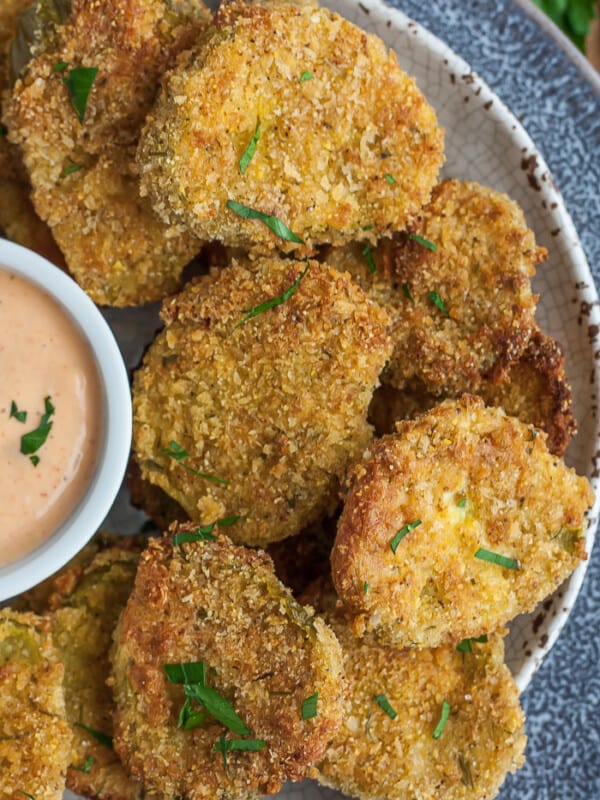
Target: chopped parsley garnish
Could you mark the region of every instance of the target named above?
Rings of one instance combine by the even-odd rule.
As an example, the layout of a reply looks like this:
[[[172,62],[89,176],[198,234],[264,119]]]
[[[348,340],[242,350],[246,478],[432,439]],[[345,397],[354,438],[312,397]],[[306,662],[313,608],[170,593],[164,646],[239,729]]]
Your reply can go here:
[[[490,551],[484,548],[480,548],[475,552],[475,557],[488,562],[510,569],[519,570],[520,568],[519,562],[515,559]]]
[[[445,303],[441,297],[438,292],[432,291],[428,293],[429,300],[442,312],[444,316],[448,317],[449,313],[448,309]]]
[[[370,586],[370,585],[366,580],[363,584],[363,594],[367,594],[369,590]]]
[[[62,177],[67,177],[83,168],[83,164],[76,163],[72,161],[65,168],[62,173]]]
[[[213,483],[227,486],[229,485],[229,481],[222,478],[197,471],[192,468],[183,462],[190,457],[188,452],[180,445],[176,441],[171,440],[168,447],[162,448],[162,452],[171,457],[189,472],[201,478]]]
[[[369,224],[362,227],[363,232],[364,231],[368,231],[373,230],[375,226],[373,224]]]
[[[199,527],[193,532],[181,532],[174,535],[173,540],[174,545],[179,546],[184,543],[188,542],[203,541],[214,541],[217,537],[212,535],[216,526],[221,527],[229,527],[240,519],[239,515],[235,515],[229,517],[223,518],[211,524]]]
[[[382,709],[391,719],[396,719],[397,713],[393,708],[384,694],[378,694],[373,697],[375,701]]]
[[[406,525],[397,532],[390,542],[390,546],[393,553],[395,553],[400,543],[405,536],[417,527],[422,524],[422,520],[418,519],[413,522]]]
[[[257,121],[255,131],[247,147],[239,161],[240,172],[243,176],[251,160],[255,153],[260,136],[260,118],[257,118]]]
[[[247,735],[252,732],[237,714],[228,700],[217,691],[210,687],[196,683],[194,684],[185,684],[184,689],[186,696],[202,704],[208,713],[230,730],[239,735]]]
[[[2,124],[0,124],[0,137],[6,137],[8,133],[8,129]]]
[[[397,183],[396,178],[395,180],[394,176],[389,173],[385,173],[385,178],[386,182],[390,185],[393,185]]]
[[[18,410],[18,408],[14,400],[13,402],[12,400],[10,409],[9,418],[13,418],[17,419],[20,423],[25,423],[27,418],[27,412]]]
[[[110,749],[113,749],[113,741],[112,737],[93,728],[87,726],[80,723],[75,723],[75,727],[77,727],[85,731],[100,743]]]
[[[371,274],[376,274],[377,268],[372,254],[373,250],[370,245],[366,245],[362,250],[362,254],[364,257],[369,270]]]
[[[164,664],[164,668],[169,682],[176,684],[190,684],[199,683],[205,686],[206,674],[206,666],[205,662],[189,662],[187,663]]]
[[[47,396],[44,400],[45,412],[42,416],[38,427],[22,436],[21,441],[20,452],[24,455],[29,455],[32,463],[35,468],[39,463],[39,457],[32,455],[44,445],[51,430],[53,425],[51,418],[55,411],[51,401],[51,397]]]
[[[71,102],[80,123],[83,123],[86,113],[89,96],[91,90],[99,70],[95,67],[77,67],[71,69],[68,75],[62,79],[69,93]]]
[[[437,252],[437,248],[436,244],[427,239],[416,234],[409,234],[408,238],[420,244],[433,252]]]
[[[83,766],[79,767],[73,764],[70,765],[70,769],[86,774],[88,774],[94,762],[93,756],[88,756]]]
[[[284,303],[294,295],[300,284],[308,272],[310,265],[307,260],[307,266],[290,287],[284,291],[281,295],[270,299],[250,309],[243,309],[244,317],[232,328],[231,333],[251,319],[268,310],[276,307]]]
[[[220,752],[241,751],[247,751],[256,752],[262,750],[267,746],[265,741],[261,739],[232,739],[228,740],[223,737],[220,737],[219,741],[215,744],[213,749]]]
[[[433,734],[434,739],[439,739],[445,727],[449,717],[451,708],[449,703],[445,699],[442,704],[441,715]]]
[[[412,294],[409,284],[406,282],[402,284],[402,288],[403,292],[407,298],[413,305],[415,304],[415,300],[413,295]]]
[[[473,789],[475,788],[470,766],[470,762],[464,758],[464,757],[460,752],[457,757],[459,765],[462,775],[461,779],[464,785],[468,788]]]
[[[463,508],[466,506],[467,502],[467,498],[465,497],[464,497],[459,500],[458,500],[456,504],[459,508]]]
[[[317,691],[311,695],[303,700],[302,705],[301,711],[303,720],[307,720],[316,717],[318,713],[317,708],[318,701],[318,697],[319,693]]]
[[[300,82],[303,82],[314,79],[314,74],[307,70],[305,70],[300,77]]]
[[[19,789],[17,791],[21,794],[28,798],[30,799],[28,800],[35,800],[35,797],[31,794]]]
[[[488,636],[484,634],[483,636],[467,638],[463,640],[456,646],[456,651],[464,653],[473,652],[472,644],[473,642],[480,643],[488,643]]]
[[[56,72],[60,73],[65,71],[69,65],[68,66],[68,62],[63,61],[59,61],[53,65],[53,71]]]
[[[303,240],[292,231],[285,223],[275,216],[265,214],[236,201],[227,199],[226,206],[244,219],[253,220],[258,220],[262,222],[279,237],[284,240],[302,244]]]

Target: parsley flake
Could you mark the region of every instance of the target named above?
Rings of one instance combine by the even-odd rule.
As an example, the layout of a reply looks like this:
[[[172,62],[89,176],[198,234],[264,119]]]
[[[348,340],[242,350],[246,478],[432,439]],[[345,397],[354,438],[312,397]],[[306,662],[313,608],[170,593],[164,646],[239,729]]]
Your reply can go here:
[[[456,651],[464,653],[473,652],[472,644],[473,642],[480,643],[488,643],[488,636],[484,634],[478,637],[467,638],[463,640],[456,646]]]
[[[394,176],[389,173],[385,173],[385,178],[386,182],[390,185],[393,185],[397,183],[396,178],[395,180]]]
[[[207,712],[230,730],[239,735],[247,735],[252,732],[236,713],[231,704],[226,698],[213,688],[196,683],[198,684],[184,684],[184,690],[187,697],[198,702],[203,705]]]
[[[28,458],[34,467],[37,467],[40,462],[40,458],[36,455],[32,455]]]
[[[262,222],[281,239],[292,242],[302,244],[303,240],[292,231],[285,223],[275,216],[264,214],[264,213],[233,200],[227,200],[226,205],[228,208],[243,218],[250,220],[258,220]]]
[[[441,297],[438,292],[432,291],[428,293],[429,300],[441,311],[444,316],[449,317],[449,312],[447,307],[445,303]]]
[[[35,797],[31,794],[19,789],[17,791],[21,794],[28,798],[30,799],[28,800],[35,800]]]
[[[188,452],[180,445],[176,441],[171,440],[168,447],[162,448],[162,452],[171,457],[189,472],[201,478],[213,483],[227,486],[229,485],[229,481],[222,478],[197,471],[192,468],[183,462],[190,457]]]
[[[462,498],[458,500],[456,504],[458,508],[463,508],[465,507],[467,503],[467,499],[466,497],[462,497]]]
[[[199,683],[205,686],[206,676],[206,663],[202,662],[191,662],[183,663],[165,664],[164,667],[169,682],[176,684],[190,684]]]
[[[270,309],[281,305],[293,296],[309,270],[310,264],[307,260],[307,265],[303,271],[290,287],[284,291],[281,295],[270,299],[252,308],[243,310],[244,316],[232,329],[230,333],[232,333],[238,328],[249,320]]]
[[[247,147],[239,161],[240,172],[243,176],[251,160],[255,153],[260,136],[260,124],[261,126],[260,118],[257,118],[257,121],[255,131]]]
[[[437,248],[436,244],[427,239],[416,234],[409,234],[408,238],[420,244],[433,252],[437,252]]]
[[[93,728],[87,726],[80,723],[75,723],[75,727],[77,727],[85,731],[100,743],[110,749],[113,749],[113,741],[112,737]]]
[[[314,79],[315,76],[310,71],[306,70],[305,70],[300,77],[299,81],[302,83],[303,82]]]
[[[518,560],[490,551],[484,548],[479,548],[475,554],[476,558],[510,569],[519,570],[520,566]]]
[[[27,418],[27,412],[18,410],[18,408],[14,400],[13,402],[12,400],[10,409],[9,418],[14,418],[21,423],[25,423]]]
[[[402,289],[404,294],[410,302],[414,305],[415,305],[415,300],[410,288],[410,285],[406,282],[402,284]]]
[[[88,756],[83,766],[79,767],[71,764],[69,768],[76,771],[86,774],[88,774],[94,762],[93,756]]]
[[[422,520],[418,519],[413,522],[406,525],[397,532],[390,542],[390,546],[393,553],[395,553],[400,543],[405,536],[417,527],[422,524]]]
[[[373,250],[370,245],[366,245],[362,250],[362,254],[364,257],[368,268],[371,274],[376,274],[377,268],[373,256]]]
[[[223,737],[220,737],[219,741],[215,744],[213,749],[220,752],[245,751],[257,752],[263,749],[267,746],[265,741],[261,739],[232,739],[228,740]]]
[[[384,694],[378,694],[373,697],[374,700],[390,718],[394,720],[397,716],[397,712],[393,708]]]
[[[439,739],[444,729],[449,718],[451,708],[449,703],[445,699],[442,704],[441,715],[433,734],[433,738],[437,740]]]
[[[83,168],[83,164],[75,163],[69,159],[70,163],[66,166],[62,173],[62,177],[67,177]]]
[[[20,452],[24,455],[28,455],[35,467],[39,462],[39,456],[31,456],[44,445],[51,430],[53,425],[51,418],[55,411],[51,401],[51,397],[47,396],[44,400],[45,412],[41,418],[39,426],[35,429],[23,435],[21,438]]]
[[[370,586],[370,585],[366,580],[363,584],[363,594],[367,594],[369,590]]]
[[[68,65],[69,67],[68,62],[63,61],[59,61],[53,65],[53,71],[59,73],[63,72],[67,69]]]
[[[307,720],[316,717],[318,714],[317,708],[319,692],[317,691],[302,701],[302,707],[301,711],[303,720]]]
[[[87,108],[88,101],[91,90],[99,70],[95,67],[77,67],[70,70],[68,76],[63,78],[63,82],[69,92],[71,103],[81,124],[83,124]]]
[[[240,515],[235,515],[229,517],[223,518],[212,523],[198,528],[193,532],[184,532],[176,533],[173,538],[174,545],[179,546],[184,543],[188,542],[203,541],[214,541],[217,537],[212,535],[216,526],[221,527],[229,527],[240,519]]]

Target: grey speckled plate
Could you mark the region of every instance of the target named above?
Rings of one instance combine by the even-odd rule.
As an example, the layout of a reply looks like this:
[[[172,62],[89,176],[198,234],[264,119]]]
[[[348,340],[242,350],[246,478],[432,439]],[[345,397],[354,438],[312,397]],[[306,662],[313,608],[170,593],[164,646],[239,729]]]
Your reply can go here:
[[[434,107],[446,131],[446,176],[479,181],[509,194],[521,204],[539,242],[549,249],[549,260],[539,268],[534,287],[541,295],[538,318],[543,328],[557,338],[565,350],[569,378],[574,390],[576,415],[580,431],[568,452],[567,461],[591,479],[598,494],[599,425],[596,416],[599,375],[594,359],[600,316],[594,284],[578,236],[543,159],[516,118],[469,66],[438,39],[401,13],[376,0],[358,3],[353,0],[335,0],[326,4],[367,30],[376,33],[397,53],[401,66],[414,77]],[[512,624],[506,657],[521,690],[525,688],[555,641],[568,616],[582,584],[587,565],[583,563],[566,584],[534,614],[521,617]],[[120,341],[129,364],[134,365],[157,324],[154,310],[144,309],[133,312],[108,311],[107,315]],[[309,781],[284,788],[281,797],[309,800],[340,796]],[[122,505],[113,513],[114,528],[122,530],[135,528],[136,515]],[[597,504],[591,515],[587,546],[590,551],[598,517]],[[547,796],[568,800],[566,793]],[[132,335],[132,323],[135,318],[136,335]],[[600,797],[592,792],[585,800]],[[500,24],[512,22],[501,17]]]

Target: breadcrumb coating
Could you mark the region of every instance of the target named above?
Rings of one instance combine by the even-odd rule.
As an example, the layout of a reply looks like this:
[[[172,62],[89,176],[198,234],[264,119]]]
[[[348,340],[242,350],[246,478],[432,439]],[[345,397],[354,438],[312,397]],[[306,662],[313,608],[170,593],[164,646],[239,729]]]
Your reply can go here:
[[[353,616],[356,634],[372,631],[381,641],[402,647],[431,647],[494,631],[518,614],[530,611],[568,576],[585,555],[586,512],[594,502],[590,484],[547,450],[546,435],[495,408],[486,408],[480,398],[464,395],[459,401],[446,401],[415,420],[400,423],[397,434],[375,441],[363,460],[350,473],[346,498],[332,554],[332,576],[338,594]],[[476,557],[483,550],[510,560],[513,568]],[[365,581],[371,588],[365,594]]]
[[[47,620],[30,613],[19,613],[6,609],[0,609],[0,797],[4,800],[21,800],[26,793],[38,800],[62,800],[71,745],[71,732],[65,717],[65,704],[62,685],[63,668],[53,647]]]
[[[227,532],[237,542],[258,546],[291,536],[336,508],[340,483],[349,464],[359,458],[373,433],[366,421],[367,408],[390,349],[385,312],[369,301],[349,277],[317,263],[264,258],[251,263],[234,263],[188,285],[182,293],[166,301],[161,312],[166,326],[150,347],[133,381],[134,451],[144,479],[161,488],[180,505],[192,520],[205,524],[233,515],[241,517]],[[297,283],[295,291],[287,300],[242,323],[246,311],[283,294]],[[183,459],[173,456],[173,442],[187,454]],[[229,483],[216,483],[199,476],[198,472]]]
[[[32,199],[37,212],[49,226],[65,257],[70,272],[96,303],[123,306],[158,300],[177,288],[182,269],[200,247],[195,238],[176,226],[162,224],[146,200],[140,198],[137,176],[133,164],[140,128],[156,94],[161,75],[174,58],[205,26],[210,14],[200,0],[174,4],[165,0],[112,0],[108,2],[73,0],[69,17],[52,31],[44,29],[43,39],[15,85],[4,115],[10,141],[20,145],[33,188]],[[65,80],[79,67],[99,69],[91,89],[83,123],[73,109]]]
[[[497,794],[508,772],[514,772],[523,764],[525,743],[524,716],[519,704],[518,692],[509,670],[503,661],[504,651],[502,637],[491,635],[487,644],[472,643],[472,652],[460,653],[452,646],[423,650],[400,650],[383,647],[370,637],[357,641],[340,613],[326,616],[342,647],[348,694],[344,707],[344,722],[317,768],[319,782],[361,800],[441,800],[492,800]],[[450,705],[449,718],[439,738],[433,738],[444,701]],[[383,695],[396,715],[393,720],[374,699]]]
[[[383,42],[327,9],[281,3],[247,4],[228,3],[193,51],[178,62],[144,128],[137,155],[143,192],[150,197],[156,212],[166,223],[186,225],[200,238],[258,250],[297,250],[300,243],[281,240],[260,221],[244,219],[225,205],[231,200],[282,220],[301,241],[300,250],[324,242],[341,243],[357,239],[371,239],[404,227],[428,199],[443,160],[443,136],[434,112],[412,80],[399,68],[395,54],[387,51]],[[256,149],[244,171],[238,163],[257,134]]]
[[[341,721],[342,672],[340,647],[330,629],[308,609],[301,606],[275,577],[271,560],[262,552],[235,546],[225,537],[176,545],[171,537],[177,532],[194,532],[194,526],[174,526],[162,540],[152,540],[141,559],[133,593],[128,602],[117,633],[114,666],[116,749],[132,772],[148,789],[169,797],[184,797],[188,800],[252,798],[262,793],[276,793],[285,779],[302,779],[313,760],[321,757]],[[204,661],[206,685],[226,699],[254,738],[266,742],[266,746],[254,752],[228,751],[226,764],[214,745],[237,737],[212,715],[201,725],[188,730],[176,726],[185,697],[182,687],[168,682],[164,665]],[[317,691],[317,715],[303,720],[302,703]]]
[[[370,269],[363,249],[356,245],[328,253],[327,263],[352,274],[370,296],[386,308],[392,317],[391,334],[394,340],[394,352],[381,381],[403,389],[412,379],[419,379],[431,394],[476,392],[483,378],[500,379],[507,367],[521,356],[535,327],[534,315],[537,298],[531,291],[531,277],[547,252],[536,245],[533,232],[527,227],[522,210],[508,196],[476,183],[446,180],[434,189],[431,201],[407,233],[398,235],[391,241],[384,240],[370,255],[373,262]]]

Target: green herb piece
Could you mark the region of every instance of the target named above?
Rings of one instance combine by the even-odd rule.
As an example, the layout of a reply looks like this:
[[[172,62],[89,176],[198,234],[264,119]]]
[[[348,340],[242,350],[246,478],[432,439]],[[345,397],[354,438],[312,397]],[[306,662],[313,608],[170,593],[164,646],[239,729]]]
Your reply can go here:
[[[439,739],[445,727],[449,717],[451,708],[449,703],[445,699],[442,704],[441,716],[435,729],[433,735],[433,739]]]
[[[301,711],[303,720],[307,720],[316,717],[318,713],[317,709],[318,699],[319,692],[316,692],[311,695],[303,700],[302,705],[302,709]]]
[[[75,727],[77,727],[85,731],[94,738],[100,743],[110,749],[113,749],[113,741],[112,737],[97,730],[93,728],[87,726],[80,723],[75,723]]]
[[[15,401],[12,401],[10,409],[9,418],[13,418],[17,419],[20,423],[25,423],[27,418],[27,411],[19,411]]]
[[[71,163],[63,170],[62,177],[67,177],[83,168],[83,164],[79,164],[71,161]]]
[[[164,667],[169,682],[176,684],[198,684],[205,685],[206,678],[206,663],[201,661],[199,662],[193,662],[169,664],[165,664]]]
[[[280,295],[270,299],[250,309],[243,309],[244,317],[232,328],[231,333],[251,319],[266,311],[276,307],[282,304],[292,297],[309,270],[310,265],[307,260],[307,265],[303,271],[293,284]]]
[[[31,455],[41,448],[46,441],[54,423],[50,420],[55,411],[55,409],[51,402],[51,397],[47,396],[44,400],[45,412],[42,416],[38,427],[22,436],[21,441],[20,452],[24,455]],[[39,462],[39,458],[37,457],[31,461],[36,467]]]
[[[533,0],[576,45],[581,51],[585,52],[585,41],[590,29],[591,24],[594,17],[596,0]]]
[[[188,452],[180,445],[176,441],[170,440],[168,448],[162,448],[162,452],[173,458],[176,462],[180,463],[183,468],[195,475],[210,482],[227,486],[229,485],[229,481],[219,477],[199,472],[183,462],[190,457]]]
[[[314,74],[307,70],[305,71],[304,71],[300,77],[299,82],[303,82],[314,79]]]
[[[94,67],[78,67],[70,70],[69,75],[63,78],[63,82],[68,90],[72,104],[80,123],[83,123],[85,116],[90,92],[98,73],[98,68]]]
[[[34,467],[37,467],[40,462],[40,458],[36,455],[32,455],[28,458]]]
[[[302,244],[303,240],[294,233],[290,229],[283,221],[274,216],[268,215],[256,210],[236,201],[228,200],[225,205],[244,219],[254,220],[258,220],[262,222],[280,238],[287,241]]]
[[[472,644],[473,642],[480,643],[488,643],[488,636],[484,634],[483,636],[467,638],[463,640],[456,646],[456,651],[464,653],[473,652]]]
[[[247,147],[239,161],[240,172],[243,176],[250,162],[255,153],[260,136],[260,118],[257,118],[257,121],[255,131]]]
[[[459,508],[463,508],[466,506],[467,502],[467,501],[466,497],[464,497],[459,500],[458,500],[456,504]]]
[[[382,709],[391,719],[396,719],[397,713],[393,708],[384,694],[378,694],[373,697],[375,701]]]
[[[94,762],[93,756],[88,756],[83,766],[79,767],[72,764],[70,765],[70,769],[81,772],[81,773],[88,774]]]
[[[203,541],[207,541],[216,540],[217,537],[212,535],[216,526],[221,527],[229,527],[241,518],[237,515],[224,518],[205,526],[200,527],[194,532],[184,532],[175,534],[173,541],[175,545],[180,545],[186,542]]]
[[[366,580],[363,584],[363,594],[367,594],[369,590],[370,586],[370,585]]]
[[[385,178],[386,182],[390,185],[393,185],[397,183],[396,178],[395,180],[394,176],[389,173],[385,173]]]
[[[415,304],[415,300],[412,294],[409,284],[406,282],[402,284],[402,288],[403,292],[408,299],[413,305]]]
[[[179,713],[177,727],[187,731],[201,726],[209,716],[207,712],[198,712],[193,710],[192,708],[190,699],[186,697],[185,701]]]
[[[473,789],[475,788],[470,766],[470,762],[464,758],[464,757],[460,752],[457,757],[459,765],[462,775],[461,779],[464,785],[468,788]]]
[[[0,137],[6,137],[8,133],[8,129],[2,124],[0,124]]]
[[[59,61],[53,65],[53,71],[59,73],[63,72],[67,69],[68,65],[69,67],[68,62],[63,61]]]
[[[475,554],[475,557],[488,562],[493,563],[506,568],[515,570],[519,570],[520,568],[519,562],[515,559],[501,555],[483,548],[479,548]]]
[[[26,792],[22,790],[18,789],[17,791],[21,794],[28,798],[30,799],[28,800],[35,800],[35,798],[33,795]]]
[[[261,739],[232,739],[228,740],[223,737],[220,737],[219,741],[215,744],[213,749],[222,753],[234,751],[243,751],[256,752],[262,750],[267,746],[265,741]]]
[[[422,520],[418,519],[413,522],[409,523],[399,530],[390,542],[390,546],[393,553],[395,553],[400,543],[405,536],[417,527],[422,524]]]
[[[437,252],[437,248],[436,244],[425,238],[415,234],[409,234],[408,237],[411,240],[415,241],[433,252]]]
[[[372,253],[373,251],[371,245],[367,245],[362,249],[362,254],[364,257],[367,264],[369,270],[371,274],[376,274],[377,269]]]
[[[233,732],[239,735],[247,735],[252,732],[236,713],[229,701],[213,688],[196,684],[191,685],[185,684],[184,689],[186,696],[202,704],[211,715]]]
[[[447,307],[440,295],[434,291],[430,291],[428,295],[429,300],[442,312],[444,316],[449,317],[449,312]]]
[[[368,231],[373,230],[375,226],[373,224],[369,224],[362,227],[363,232],[364,231]]]

